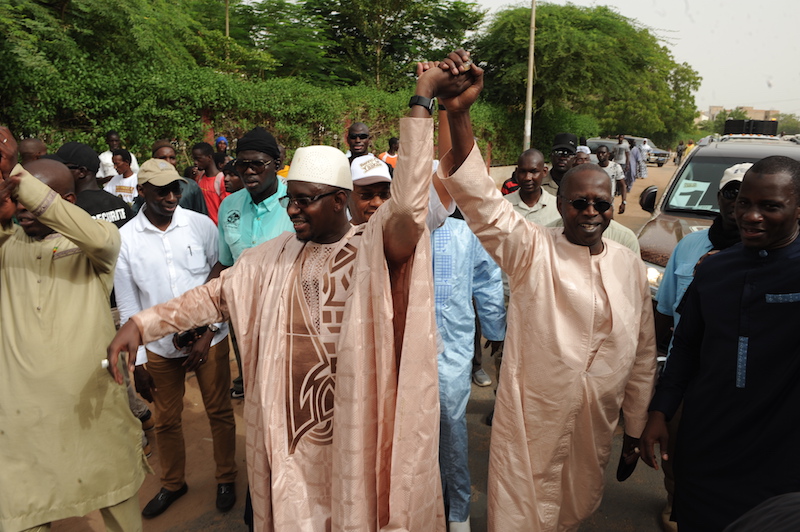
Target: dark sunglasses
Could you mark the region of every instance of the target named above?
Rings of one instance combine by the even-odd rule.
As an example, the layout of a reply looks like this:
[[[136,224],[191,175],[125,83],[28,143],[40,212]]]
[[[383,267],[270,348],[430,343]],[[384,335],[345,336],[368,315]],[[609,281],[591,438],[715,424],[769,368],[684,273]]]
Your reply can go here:
[[[358,134],[354,133],[349,133],[348,138],[352,140],[358,139],[365,140],[369,138],[369,134],[365,133],[360,133]]]
[[[171,193],[177,196],[181,196],[181,191],[180,182],[176,180],[171,183],[170,184],[158,187],[153,187],[155,188],[155,192],[158,197],[167,197]]]
[[[739,187],[726,187],[720,192],[723,197],[728,200],[735,200],[738,195],[739,191]]]
[[[370,192],[362,192],[358,194],[359,198],[363,201],[369,201],[373,199],[373,198],[377,196],[384,201],[388,200],[391,196],[391,192],[388,190],[382,190],[384,191]]]
[[[286,209],[291,204],[303,209],[306,208],[313,203],[323,198],[337,193],[339,191],[337,190],[311,197],[306,196],[296,197],[284,196],[278,199],[280,206]]]
[[[579,198],[574,200],[570,200],[563,198],[567,201],[578,211],[582,211],[586,210],[590,206],[594,206],[595,210],[599,213],[603,213],[607,211],[612,207],[612,203],[608,201],[602,200],[591,202],[584,198]]]
[[[560,157],[570,157],[576,154],[570,152],[570,151],[562,149],[557,149],[559,150],[553,150],[552,152],[555,156]]]
[[[246,160],[236,159],[234,162],[234,166],[241,172],[246,170],[248,167],[252,169],[257,172],[262,171],[266,167],[275,162],[271,160],[266,161],[262,160]]]

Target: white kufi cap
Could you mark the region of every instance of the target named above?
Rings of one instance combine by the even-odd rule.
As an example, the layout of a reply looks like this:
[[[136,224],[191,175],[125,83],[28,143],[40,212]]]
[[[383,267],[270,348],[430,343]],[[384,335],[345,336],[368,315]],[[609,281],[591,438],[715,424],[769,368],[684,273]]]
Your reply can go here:
[[[344,153],[331,146],[316,145],[299,148],[295,151],[286,181],[298,181],[328,185],[349,190],[353,189],[352,180],[349,162]]]

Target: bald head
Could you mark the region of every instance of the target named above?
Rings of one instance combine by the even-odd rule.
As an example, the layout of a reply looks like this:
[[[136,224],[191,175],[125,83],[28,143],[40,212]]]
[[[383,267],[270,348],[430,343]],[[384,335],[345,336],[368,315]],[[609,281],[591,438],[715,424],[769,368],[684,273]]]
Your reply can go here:
[[[20,157],[20,161],[23,165],[27,163],[38,159],[47,153],[46,145],[40,140],[35,138],[23,139],[18,145],[18,149]]]
[[[531,148],[521,153],[518,159],[517,166],[526,166],[526,163],[530,162],[531,166],[532,165],[538,164],[538,160],[544,162],[544,158],[542,152],[535,148]]]
[[[24,168],[40,181],[48,186],[63,197],[74,203],[75,183],[72,175],[69,169],[63,164],[57,161],[49,159],[39,159],[23,164]],[[66,196],[72,194],[74,199],[70,200]]]

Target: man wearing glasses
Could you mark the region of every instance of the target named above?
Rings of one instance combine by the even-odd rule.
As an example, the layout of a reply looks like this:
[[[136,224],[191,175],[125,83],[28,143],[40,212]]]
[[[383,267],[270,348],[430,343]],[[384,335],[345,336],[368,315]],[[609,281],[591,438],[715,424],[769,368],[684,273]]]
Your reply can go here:
[[[247,428],[247,463],[255,530],[358,530],[376,527],[401,530],[444,530],[442,492],[437,461],[438,399],[434,306],[429,235],[425,227],[433,154],[432,100],[451,91],[444,71],[432,69],[420,76],[409,116],[399,124],[403,141],[392,196],[366,223],[354,227],[347,218],[347,203],[353,187],[349,159],[333,146],[309,146],[296,150],[281,203],[286,209],[296,234],[286,234],[243,252],[235,264],[205,285],[132,317],[109,347],[110,369],[118,382],[123,382],[116,365],[119,350],[131,350],[145,341],[230,317],[239,335],[246,389],[244,417]],[[240,143],[237,158],[248,163],[241,173],[247,188],[257,165],[255,149]]]
[[[348,129],[346,140],[346,142],[349,148],[349,159],[351,163],[356,158],[370,153],[369,149],[371,142],[371,138],[368,126],[361,122],[354,122]]]
[[[564,176],[571,167],[575,156],[578,140],[575,135],[568,133],[559,133],[554,138],[553,145],[550,156],[551,164],[551,169],[542,181],[541,187],[554,196],[558,196],[559,186]]]
[[[279,205],[278,199],[286,194],[286,184],[276,176],[282,161],[280,147],[273,135],[262,127],[256,127],[244,135],[237,143],[237,157],[234,161],[235,169],[241,177],[243,188],[227,196],[220,205],[218,215],[219,247],[219,258],[208,279],[217,278],[221,271],[232,266],[243,251],[276,237],[285,231],[294,232],[293,226],[286,213],[286,209]],[[234,331],[232,337],[239,374],[232,382],[231,397],[237,399],[244,398],[243,378],[240,354]]]
[[[233,265],[243,251],[276,237],[285,231],[295,231],[284,209],[279,204],[278,199],[286,195],[286,186],[276,175],[281,163],[279,146],[274,136],[262,127],[256,127],[237,141],[237,156],[233,164],[241,177],[244,188],[225,198],[220,206],[218,222],[220,251],[218,264],[215,268],[216,273]]]
[[[488,529],[507,531],[573,530],[599,506],[602,496],[604,471],[610,456],[612,439],[622,410],[626,421],[622,458],[631,466],[638,458],[636,444],[646,422],[648,401],[652,394],[656,363],[656,350],[651,299],[643,262],[631,250],[602,236],[612,217],[613,199],[608,175],[598,166],[589,164],[573,168],[561,178],[557,201],[564,228],[545,228],[524,219],[502,196],[489,176],[474,139],[468,111],[483,87],[482,69],[466,63],[468,52],[454,52],[441,64],[457,77],[471,79],[472,86],[456,98],[445,102],[449,118],[453,149],[440,163],[439,176],[486,250],[509,277],[511,290],[503,366],[493,423],[488,484]]]
[[[235,481],[237,474],[235,455],[235,422],[228,389],[230,374],[227,324],[209,321],[193,331],[191,346],[167,337],[148,342],[145,347],[130,350],[129,363],[135,363],[134,376],[137,390],[144,398],[154,402],[157,442],[161,470],[161,489],[142,510],[143,517],[153,518],[167,510],[171,504],[187,492],[186,473],[186,454],[181,420],[187,370],[195,373],[211,428],[217,485],[216,507],[222,511],[229,511],[235,503]],[[121,323],[125,324],[136,313],[202,285],[217,260],[218,249],[216,229],[210,217],[179,207],[181,177],[167,160],[151,159],[143,163],[138,175],[139,191],[146,203],[136,216],[120,230],[122,243],[114,277],[114,283]]]

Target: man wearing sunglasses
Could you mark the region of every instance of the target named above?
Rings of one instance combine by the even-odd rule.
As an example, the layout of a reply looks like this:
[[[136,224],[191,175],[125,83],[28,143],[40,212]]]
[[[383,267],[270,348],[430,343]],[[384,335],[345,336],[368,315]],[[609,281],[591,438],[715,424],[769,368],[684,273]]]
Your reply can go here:
[[[391,179],[387,165],[377,158],[369,154],[352,159],[351,168],[353,187],[353,191],[350,195],[348,206],[351,217],[351,222],[355,225],[367,222],[380,206],[391,197],[390,187]]]
[[[191,346],[184,348],[170,336],[149,342],[143,347],[130,351],[129,363],[135,363],[134,378],[138,392],[154,404],[158,453],[161,466],[161,488],[142,510],[143,517],[152,518],[166,511],[173,502],[187,493],[186,472],[186,454],[181,421],[187,371],[194,371],[211,428],[217,487],[216,507],[222,511],[230,510],[235,502],[235,481],[237,474],[235,455],[235,421],[229,393],[230,380],[228,327],[224,320],[210,320],[200,325],[208,326],[193,336]],[[122,326],[135,314],[143,309],[169,300],[204,283],[218,256],[217,229],[209,217],[179,206],[181,177],[169,161],[153,158],[142,164],[138,177],[140,194],[145,198],[145,204],[133,220],[121,229],[122,244],[113,279]]]
[[[554,138],[552,149],[550,154],[551,168],[542,181],[541,187],[552,195],[557,196],[561,181],[568,170],[572,167],[572,163],[575,156],[578,140],[575,135],[568,133],[559,133]]]
[[[680,320],[679,305],[694,277],[695,269],[699,261],[707,255],[727,248],[741,241],[734,213],[735,202],[744,176],[753,163],[741,163],[726,169],[720,182],[718,196],[719,213],[715,218],[710,229],[688,233],[675,247],[665,269],[657,295],[656,319],[664,319],[670,322],[672,331],[676,328]],[[662,464],[668,496],[667,504],[661,515],[662,523],[665,529],[677,530],[677,526],[671,518],[674,489],[674,479],[671,460],[663,460]],[[680,416],[678,412],[670,421],[668,425],[671,447],[668,454],[672,454]],[[672,339],[670,339],[668,356],[672,349]]]
[[[499,531],[573,530],[601,504],[603,477],[621,407],[625,418],[624,457],[628,463],[638,459],[636,440],[644,427],[655,374],[656,356],[651,297],[642,259],[623,246],[602,237],[613,211],[610,179],[597,165],[582,165],[567,172],[560,182],[557,205],[565,227],[548,229],[527,221],[499,193],[475,144],[468,110],[483,87],[483,70],[467,62],[467,51],[452,52],[442,64],[454,78],[469,78],[472,85],[459,96],[444,102],[448,111],[453,149],[440,163],[439,176],[488,253],[509,276],[511,291],[504,357],[493,422],[488,485],[488,529]]]
[[[294,232],[293,226],[283,206],[277,200],[286,194],[286,184],[276,175],[285,154],[273,135],[261,126],[246,132],[237,142],[237,157],[233,162],[234,169],[238,174],[243,185],[242,189],[232,193],[223,200],[218,211],[219,249],[219,259],[208,279],[216,278],[222,270],[231,267],[244,251],[276,237],[285,231]],[[240,353],[234,330],[232,337],[239,373],[232,383],[231,396],[236,399],[244,398],[243,378]]]
[[[300,147],[295,153],[282,200],[295,230],[243,252],[236,264],[205,285],[132,317],[109,347],[110,367],[118,383],[122,378],[115,366],[119,351],[168,334],[231,317],[239,336],[246,388],[244,417],[247,425],[247,462],[255,530],[395,529],[443,531],[445,526],[437,457],[438,399],[434,306],[429,235],[425,228],[433,154],[432,99],[452,90],[444,71],[433,69],[420,75],[408,118],[400,120],[401,150],[391,196],[365,225],[352,226],[346,214],[348,198],[353,186],[348,157],[331,146]],[[250,154],[239,152],[239,159],[251,158]]]
[[[371,137],[368,126],[361,122],[354,122],[348,129],[346,140],[350,152],[349,156],[351,164],[355,158],[368,154],[371,142]]]

